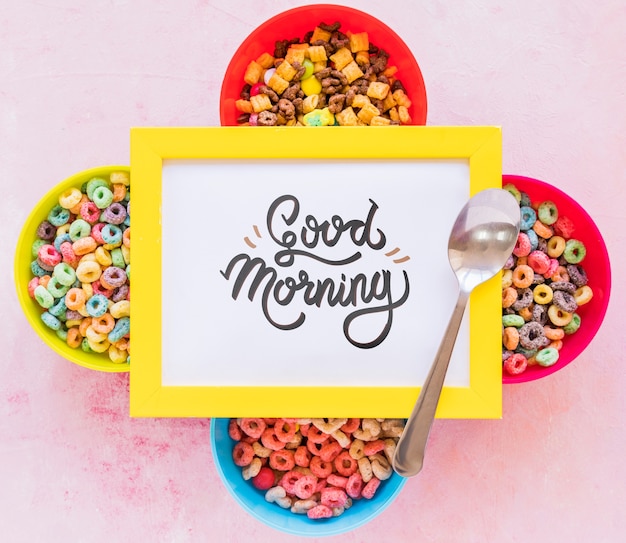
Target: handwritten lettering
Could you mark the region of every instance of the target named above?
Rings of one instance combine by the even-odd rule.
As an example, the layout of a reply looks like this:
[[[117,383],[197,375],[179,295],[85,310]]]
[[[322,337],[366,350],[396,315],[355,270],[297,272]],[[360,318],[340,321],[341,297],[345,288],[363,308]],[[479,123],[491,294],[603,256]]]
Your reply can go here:
[[[365,220],[353,219],[346,221],[339,215],[333,215],[330,220],[321,221],[311,214],[304,216],[300,230],[295,226],[300,214],[300,202],[294,195],[284,195],[277,198],[269,207],[266,218],[267,229],[272,240],[280,249],[272,256],[277,269],[260,257],[252,257],[244,252],[233,257],[221,274],[228,281],[234,278],[231,296],[236,301],[247,287],[247,297],[251,302],[259,297],[263,315],[272,326],[285,331],[297,329],[306,321],[306,314],[302,309],[297,316],[287,322],[282,322],[275,316],[276,308],[288,306],[297,300],[307,307],[352,307],[357,308],[345,317],[343,324],[343,332],[347,340],[356,347],[366,349],[377,347],[386,339],[392,327],[394,311],[403,305],[409,297],[410,289],[408,273],[403,269],[400,286],[392,285],[393,272],[386,269],[374,272],[369,279],[363,272],[347,278],[342,272],[339,279],[328,277],[314,280],[304,268],[293,274],[283,278],[278,269],[293,267],[297,256],[336,268],[357,262],[363,258],[362,250],[366,247],[373,251],[380,251],[386,244],[386,236],[381,229],[374,226],[376,212],[380,207],[369,198],[370,207]],[[361,329],[375,330],[375,337],[356,340],[353,332],[356,322],[381,314],[386,317],[381,325],[365,327]],[[335,248],[343,237],[358,249],[339,258],[329,258],[314,252],[319,247]]]
[[[267,227],[271,237],[277,244],[285,249],[276,253],[275,258],[276,264],[283,267],[288,267],[294,264],[295,256],[305,256],[329,265],[342,266],[359,260],[362,255],[358,251],[345,258],[336,260],[325,259],[311,252],[294,248],[299,239],[306,248],[311,249],[316,248],[320,241],[328,247],[334,247],[344,233],[349,232],[350,238],[355,245],[360,247],[366,244],[373,250],[381,249],[386,243],[385,234],[377,228],[378,240],[374,242],[371,238],[373,221],[378,205],[370,199],[371,207],[365,222],[355,219],[344,223],[340,216],[334,215],[330,221],[325,221],[320,224],[314,216],[307,215],[299,237],[293,230],[286,230],[279,234],[280,222],[289,227],[297,220],[299,213],[299,201],[293,195],[285,195],[278,198],[271,204],[267,216]],[[280,219],[276,218],[280,208],[286,208],[286,212],[279,215]]]
[[[353,311],[344,320],[343,332],[347,340],[356,347],[365,348],[372,348],[382,343],[389,333],[393,320],[393,311],[404,304],[408,298],[410,290],[408,274],[403,270],[404,285],[401,296],[394,301],[392,294],[391,274],[389,270],[376,271],[370,280],[362,273],[348,280],[343,273],[338,284],[331,278],[313,281],[305,270],[300,270],[297,278],[289,277],[279,280],[277,271],[260,258],[253,258],[243,253],[234,257],[221,273],[227,281],[240,263],[241,265],[235,279],[231,297],[236,300],[241,293],[245,285],[249,284],[247,297],[252,302],[260,290],[261,305],[264,316],[275,327],[282,330],[294,330],[305,322],[306,316],[303,311],[291,322],[281,323],[272,317],[270,310],[271,300],[282,306],[286,306],[292,303],[296,294],[301,291],[302,302],[306,305],[320,307],[325,303],[330,307],[341,306],[357,306],[360,301],[368,305],[374,300],[382,303]],[[369,341],[358,341],[351,337],[350,329],[355,320],[379,313],[387,313],[387,319],[377,336]]]

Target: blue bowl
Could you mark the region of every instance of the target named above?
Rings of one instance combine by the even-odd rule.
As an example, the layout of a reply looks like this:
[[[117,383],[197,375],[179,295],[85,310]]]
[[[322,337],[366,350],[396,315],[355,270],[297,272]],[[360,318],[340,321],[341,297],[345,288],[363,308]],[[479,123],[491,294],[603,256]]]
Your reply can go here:
[[[351,531],[369,522],[381,513],[392,503],[408,480],[394,473],[388,480],[382,482],[375,495],[371,500],[362,499],[354,501],[353,506],[338,517],[320,520],[311,520],[305,515],[295,514],[280,507],[276,504],[265,501],[264,492],[256,489],[250,482],[243,479],[240,468],[234,464],[232,457],[234,442],[229,436],[228,431],[229,419],[221,418],[211,420],[210,437],[214,460],[220,477],[230,494],[245,510],[260,522],[279,531],[294,535],[316,537],[336,535]]]

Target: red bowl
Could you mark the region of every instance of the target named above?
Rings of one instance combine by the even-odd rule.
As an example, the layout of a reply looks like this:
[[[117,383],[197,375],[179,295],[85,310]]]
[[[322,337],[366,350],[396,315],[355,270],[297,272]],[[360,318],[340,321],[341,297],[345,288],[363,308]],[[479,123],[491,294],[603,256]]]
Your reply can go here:
[[[609,258],[606,246],[598,228],[590,216],[580,205],[564,192],[549,184],[535,179],[514,175],[503,175],[503,186],[510,183],[516,186],[521,191],[527,193],[534,204],[550,199],[556,204],[560,216],[566,216],[572,221],[575,227],[572,237],[581,241],[586,246],[586,255],[581,264],[588,276],[588,283],[593,291],[593,298],[587,304],[580,306],[577,312],[581,318],[581,326],[574,334],[565,336],[558,361],[550,367],[543,367],[538,365],[530,366],[520,375],[511,375],[503,371],[503,383],[508,384],[532,381],[554,373],[569,364],[580,355],[593,339],[603,321],[608,305],[611,287],[611,274]]]
[[[239,113],[234,106],[245,83],[243,77],[248,64],[259,57],[263,52],[273,53],[275,41],[296,38],[302,39],[305,34],[321,22],[331,24],[336,21],[341,22],[341,31],[368,32],[370,42],[389,52],[389,65],[394,65],[398,67],[397,78],[401,80],[412,103],[409,111],[414,125],[425,125],[427,109],[426,92],[420,68],[410,50],[398,35],[385,24],[368,14],[349,7],[327,4],[316,4],[295,8],[278,14],[256,28],[244,41],[236,51],[227,68],[222,85],[220,99],[220,121],[222,126],[236,126]]]

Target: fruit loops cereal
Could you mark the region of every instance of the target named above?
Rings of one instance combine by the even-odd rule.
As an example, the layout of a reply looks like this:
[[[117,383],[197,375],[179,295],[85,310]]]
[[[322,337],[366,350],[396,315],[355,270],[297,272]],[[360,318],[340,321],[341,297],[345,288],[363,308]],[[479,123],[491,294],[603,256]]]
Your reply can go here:
[[[235,442],[232,455],[235,464],[242,468],[242,477],[263,492],[267,501],[297,514],[305,514],[312,519],[323,519],[340,515],[356,501],[373,498],[379,486],[393,474],[391,463],[397,442],[404,428],[404,421],[400,419],[290,419],[245,418],[229,420],[229,435]]]
[[[321,23],[305,35],[301,42],[299,38],[277,41],[273,53],[265,52],[249,63],[244,75],[245,85],[235,106],[240,113],[238,124],[255,126],[296,125],[320,126],[335,125],[351,126],[362,125],[377,126],[411,124],[410,109],[411,103],[401,82],[397,77],[397,67],[388,64],[389,53],[370,42],[366,31],[356,33],[340,31],[341,24],[337,22],[331,25]]]
[[[566,217],[560,216],[556,205],[552,201],[531,202],[527,194],[519,191],[513,184],[503,186],[515,196],[520,205],[521,225],[517,243],[503,270],[502,282],[503,369],[511,375],[520,374],[533,365],[548,367],[556,363],[559,357],[559,352],[567,336],[576,332],[582,323],[577,309],[591,300],[593,292],[587,281],[587,275],[581,264],[587,253],[584,244],[573,237],[575,225]]]
[[[72,348],[81,348],[84,352],[106,353],[113,363],[128,363],[130,358],[130,178],[126,172],[112,172],[107,180],[96,176],[79,188],[70,188],[59,195],[58,202],[37,229],[37,238],[32,247],[31,280],[28,285],[29,295],[41,306],[43,322]]]

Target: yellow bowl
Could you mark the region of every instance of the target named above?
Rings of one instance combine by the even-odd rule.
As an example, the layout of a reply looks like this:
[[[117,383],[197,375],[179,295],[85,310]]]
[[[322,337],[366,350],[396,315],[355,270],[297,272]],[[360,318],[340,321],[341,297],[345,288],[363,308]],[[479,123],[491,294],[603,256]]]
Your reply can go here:
[[[55,186],[39,201],[26,220],[22,229],[17,245],[14,263],[14,275],[18,298],[25,315],[31,326],[43,341],[57,353],[71,362],[90,369],[108,372],[129,372],[129,364],[125,363],[119,364],[111,362],[106,353],[99,354],[69,347],[55,332],[46,326],[40,318],[42,311],[36,301],[28,295],[28,284],[33,276],[30,267],[33,259],[31,252],[33,243],[37,238],[36,231],[41,222],[46,219],[50,211],[58,202],[59,195],[64,191],[73,187],[79,188],[93,177],[108,177],[111,172],[116,171],[130,172],[130,167],[116,165],[98,167],[83,171],[69,177]]]

